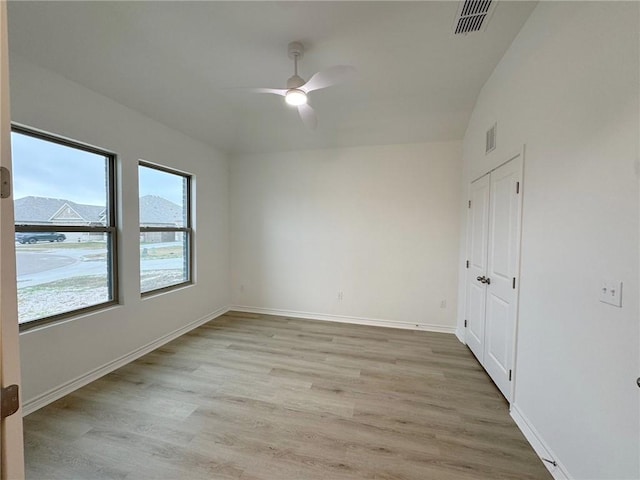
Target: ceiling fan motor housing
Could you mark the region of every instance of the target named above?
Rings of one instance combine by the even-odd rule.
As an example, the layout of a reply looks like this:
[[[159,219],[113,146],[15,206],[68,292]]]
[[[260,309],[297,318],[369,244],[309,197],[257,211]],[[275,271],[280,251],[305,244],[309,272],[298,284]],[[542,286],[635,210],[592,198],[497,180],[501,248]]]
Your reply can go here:
[[[287,81],[287,89],[297,89],[302,86],[306,83],[304,79],[297,75],[292,75]]]

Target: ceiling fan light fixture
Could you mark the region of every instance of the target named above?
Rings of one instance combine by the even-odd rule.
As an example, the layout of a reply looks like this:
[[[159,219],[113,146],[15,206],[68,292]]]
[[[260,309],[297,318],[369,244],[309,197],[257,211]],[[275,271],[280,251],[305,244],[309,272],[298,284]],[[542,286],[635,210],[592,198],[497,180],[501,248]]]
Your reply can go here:
[[[297,89],[289,89],[285,96],[285,100],[288,105],[296,106],[303,105],[307,103],[307,96],[305,92],[301,90]]]

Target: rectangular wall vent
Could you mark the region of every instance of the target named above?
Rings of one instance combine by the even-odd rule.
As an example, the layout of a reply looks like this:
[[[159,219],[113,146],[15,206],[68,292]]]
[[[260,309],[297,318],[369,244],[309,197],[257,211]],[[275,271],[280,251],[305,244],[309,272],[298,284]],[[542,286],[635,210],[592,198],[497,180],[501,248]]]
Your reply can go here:
[[[496,0],[463,0],[460,5],[454,26],[454,34],[467,34],[473,32],[478,32],[484,30],[495,7]]]
[[[485,153],[487,154],[494,150],[496,147],[496,134],[497,124],[494,124],[486,133],[486,144]]]

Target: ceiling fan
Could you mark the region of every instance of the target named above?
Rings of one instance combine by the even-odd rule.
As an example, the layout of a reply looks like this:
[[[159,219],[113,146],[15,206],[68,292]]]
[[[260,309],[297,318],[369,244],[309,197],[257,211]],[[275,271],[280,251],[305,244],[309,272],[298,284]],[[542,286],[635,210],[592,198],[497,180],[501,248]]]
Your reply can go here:
[[[288,55],[294,62],[294,74],[287,81],[287,88],[283,89],[265,88],[258,88],[250,90],[259,93],[267,93],[279,95],[284,97],[287,104],[296,107],[303,122],[308,129],[315,129],[317,126],[317,117],[314,110],[307,102],[309,93],[313,91],[325,88],[342,82],[346,80],[355,73],[355,68],[347,65],[339,65],[330,67],[315,74],[307,81],[306,81],[298,75],[298,61],[304,56],[304,46],[298,42],[291,42],[288,46]]]

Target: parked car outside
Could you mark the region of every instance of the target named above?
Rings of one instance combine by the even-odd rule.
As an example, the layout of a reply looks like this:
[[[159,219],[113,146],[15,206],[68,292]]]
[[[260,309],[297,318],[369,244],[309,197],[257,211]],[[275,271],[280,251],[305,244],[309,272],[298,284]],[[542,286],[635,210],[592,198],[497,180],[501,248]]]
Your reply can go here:
[[[39,241],[62,242],[67,239],[64,234],[56,232],[15,232],[15,240],[21,244],[27,244],[25,243],[34,244]]]

